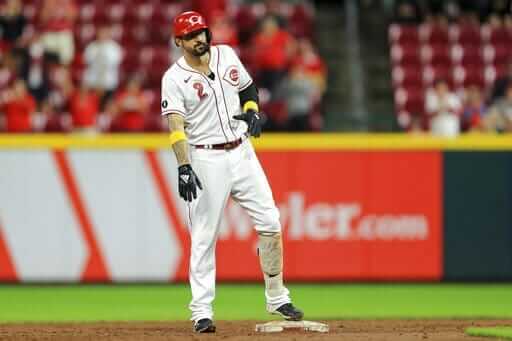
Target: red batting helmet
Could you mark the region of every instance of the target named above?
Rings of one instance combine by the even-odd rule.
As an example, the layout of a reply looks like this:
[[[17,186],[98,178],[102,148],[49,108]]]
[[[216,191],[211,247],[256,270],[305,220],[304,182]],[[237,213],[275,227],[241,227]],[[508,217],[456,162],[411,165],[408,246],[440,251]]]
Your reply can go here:
[[[198,30],[204,29],[209,30],[204,17],[200,13],[193,11],[187,11],[178,15],[174,20],[174,35],[177,37],[181,37],[188,34]]]

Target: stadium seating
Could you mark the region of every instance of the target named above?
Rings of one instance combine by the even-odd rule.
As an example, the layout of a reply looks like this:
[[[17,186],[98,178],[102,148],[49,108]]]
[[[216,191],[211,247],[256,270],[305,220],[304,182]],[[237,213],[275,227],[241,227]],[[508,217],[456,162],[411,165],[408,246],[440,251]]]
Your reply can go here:
[[[470,85],[477,85],[488,92],[496,78],[505,74],[507,63],[512,59],[512,32],[504,28],[496,29],[487,24],[478,25],[460,24],[452,24],[447,27],[425,24],[416,25],[406,24],[393,24],[389,26],[388,34],[390,45],[390,57],[392,65],[392,85],[394,90],[395,110],[397,116],[406,114],[410,116],[421,115],[425,116],[424,109],[424,98],[425,90],[429,88],[436,79],[445,79],[454,91],[458,91]]]

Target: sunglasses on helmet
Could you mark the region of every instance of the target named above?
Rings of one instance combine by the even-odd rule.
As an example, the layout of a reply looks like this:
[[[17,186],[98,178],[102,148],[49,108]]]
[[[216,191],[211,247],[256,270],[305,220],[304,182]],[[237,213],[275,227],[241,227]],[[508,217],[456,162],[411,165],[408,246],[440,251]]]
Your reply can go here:
[[[189,40],[193,39],[199,35],[204,32],[206,32],[206,29],[199,29],[201,30],[194,31],[189,33],[182,36],[181,35],[181,39],[185,40]]]

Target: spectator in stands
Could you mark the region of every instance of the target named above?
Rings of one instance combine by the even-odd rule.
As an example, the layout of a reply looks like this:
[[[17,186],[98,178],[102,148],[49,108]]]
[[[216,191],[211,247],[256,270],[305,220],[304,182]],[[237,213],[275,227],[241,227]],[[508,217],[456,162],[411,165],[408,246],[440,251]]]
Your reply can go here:
[[[44,48],[40,41],[34,41],[29,48],[29,54],[30,60],[25,78],[31,93],[36,99],[38,103],[42,103],[47,99],[50,89],[50,82],[49,71],[51,68],[51,60],[44,53]]]
[[[69,66],[56,63],[53,61],[45,61],[45,72],[47,72],[48,78],[47,86],[48,96],[41,103],[41,111],[43,115],[45,123],[45,131],[54,132],[60,132],[69,129],[70,121],[65,119],[70,118],[67,114],[69,107],[69,100],[74,88],[74,87]]]
[[[40,16],[41,29],[43,32],[41,38],[45,51],[53,53],[58,56],[60,63],[67,65],[71,63],[74,57],[75,50],[73,36],[74,23],[77,15],[77,9],[73,0],[44,0]]]
[[[298,41],[297,48],[297,52],[291,63],[292,66],[301,65],[305,74],[315,85],[320,95],[325,92],[327,79],[327,72],[325,63],[317,52],[309,39],[303,38]]]
[[[256,67],[259,71],[259,78],[261,86],[265,87],[272,93],[285,75],[290,62],[290,58],[295,50],[295,42],[292,36],[286,31],[280,28],[275,17],[271,16],[267,16],[261,21],[260,30],[255,36],[253,40],[252,49]]]
[[[140,132],[144,130],[145,118],[149,108],[149,104],[142,90],[142,82],[138,76],[134,76],[128,80],[125,88],[118,91],[108,110],[112,117],[112,123],[111,130],[118,132]]]
[[[16,72],[12,58],[10,58],[9,54],[0,54],[0,92],[7,90],[12,82],[17,76]]]
[[[509,84],[512,84],[512,61],[510,61],[507,67],[507,73],[501,77],[495,80],[490,98],[491,103],[496,101],[504,97],[505,95],[506,89],[508,88]]]
[[[497,101],[491,106],[486,114],[483,119],[483,126],[486,131],[499,132],[512,132],[512,84],[509,84],[505,92],[505,96]]]
[[[216,45],[217,44],[225,44],[237,49],[239,44],[238,37],[238,33],[235,27],[228,16],[222,12],[215,12],[212,16],[211,23],[209,27],[212,34],[212,43]]]
[[[311,112],[312,112],[315,104],[318,100],[320,93],[318,88],[314,81],[310,78],[302,64],[295,64],[281,84],[279,89],[277,92],[279,96],[284,98],[286,102],[288,115],[287,130],[294,132],[297,131],[307,131],[311,130],[309,122]]]
[[[97,39],[93,41],[85,48],[84,57],[86,68],[83,75],[85,83],[89,88],[95,89],[100,97],[100,109],[103,110],[105,105],[119,85],[119,70],[123,55],[123,49],[112,37],[112,33],[111,28],[105,26],[99,29],[97,35]]]
[[[3,46],[5,44],[9,48],[17,47],[20,41],[27,23],[27,21],[22,12],[22,6],[20,0],[8,0],[6,4],[1,8],[0,17],[0,35]]]
[[[71,75],[71,71],[69,67],[64,65],[56,64],[49,66],[49,75],[50,87],[49,98],[50,104],[58,111],[56,112],[62,113],[66,111],[68,107],[69,99],[74,89],[74,86]]]
[[[87,133],[91,133],[93,134],[98,132],[97,118],[99,111],[99,99],[97,93],[89,88],[83,81],[81,86],[74,90],[70,97],[69,104],[69,110],[71,117],[71,124],[74,132]]]
[[[27,133],[32,131],[33,124],[32,123],[36,108],[36,104],[35,100],[27,90],[26,82],[22,79],[16,79],[10,89],[2,94],[3,111],[5,115],[5,130],[10,133]]]
[[[394,8],[394,22],[402,24],[418,24],[422,22],[423,18],[422,10],[418,1],[419,0],[396,0]]]
[[[429,89],[426,94],[425,107],[427,113],[431,118],[431,132],[436,135],[450,136],[454,136],[458,134],[460,130],[460,123],[459,116],[462,106],[460,99],[455,93],[450,91],[448,84],[444,79],[435,80],[433,89]]]
[[[417,135],[421,135],[425,133],[424,126],[423,121],[424,123],[424,116],[419,113],[413,113],[409,115],[410,121],[410,123],[407,130],[408,133]]]
[[[22,9],[22,3],[18,0],[9,0],[1,7],[0,14],[0,51],[7,53],[13,58],[17,75],[25,78],[27,73],[30,57],[29,59],[28,46],[30,37],[26,34],[27,20],[23,14]]]
[[[482,89],[476,85],[472,85],[467,87],[465,93],[465,98],[463,111],[461,119],[461,130],[465,132],[465,131],[469,131],[478,130],[481,128],[481,121],[487,109],[485,103],[482,92]]]

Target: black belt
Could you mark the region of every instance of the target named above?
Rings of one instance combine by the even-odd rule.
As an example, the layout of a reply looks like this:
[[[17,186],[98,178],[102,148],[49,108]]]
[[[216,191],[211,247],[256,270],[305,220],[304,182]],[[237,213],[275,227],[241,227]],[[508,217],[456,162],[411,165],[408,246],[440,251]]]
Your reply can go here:
[[[194,145],[193,146],[198,149],[205,149],[224,150],[229,150],[233,149],[237,147],[243,142],[242,138],[237,139],[237,140],[229,142],[217,144]]]

